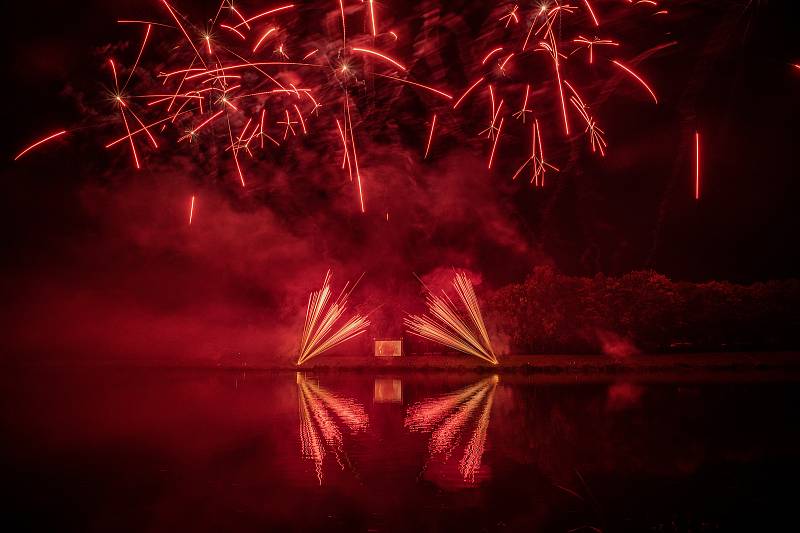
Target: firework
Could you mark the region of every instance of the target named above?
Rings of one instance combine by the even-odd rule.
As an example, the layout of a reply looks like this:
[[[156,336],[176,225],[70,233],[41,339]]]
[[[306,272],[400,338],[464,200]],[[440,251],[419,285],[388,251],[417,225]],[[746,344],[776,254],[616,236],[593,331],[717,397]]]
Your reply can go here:
[[[541,187],[546,169],[557,170],[545,161],[541,148],[544,127],[546,123],[544,110],[550,101],[554,101],[564,135],[569,139],[573,131],[572,116],[576,113],[585,125],[584,132],[592,152],[605,156],[608,145],[605,135],[588,103],[564,76],[570,71],[577,80],[618,69],[643,87],[658,104],[656,93],[642,76],[618,59],[602,57],[605,51],[622,46],[619,41],[595,35],[602,30],[601,20],[605,18],[591,2],[584,0],[573,4],[561,2],[540,2],[529,8],[511,5],[496,8],[502,13],[488,18],[489,29],[479,37],[483,52],[476,54],[473,68],[476,75],[451,108],[471,115],[480,114],[482,94],[489,100],[490,127],[477,135],[488,138],[488,168],[495,166],[499,158],[498,147],[502,123],[510,137],[519,137],[514,128],[532,121],[535,125],[531,131],[532,152],[512,177],[516,178],[526,166],[532,169],[531,183]],[[521,108],[513,112],[500,110],[504,101],[522,101]],[[586,51],[587,62],[568,61],[578,51]],[[627,7],[612,8],[615,19]],[[636,2],[649,11],[656,3]],[[535,112],[532,105],[535,86],[538,101]],[[544,65],[537,57],[545,58]]]
[[[309,21],[307,5],[288,3],[248,14],[228,0],[222,0],[212,18],[201,24],[194,24],[173,1],[159,0],[162,20],[118,20],[120,24],[144,26],[129,61],[107,58],[111,73],[110,109],[118,135],[105,144],[106,148],[124,147],[137,170],[161,144],[160,134],[205,156],[224,161],[241,188],[247,188],[255,178],[249,178],[251,166],[274,155],[316,147],[334,154],[335,162],[351,182],[358,210],[367,212],[370,179],[364,163],[371,143],[361,143],[375,129],[394,119],[389,108],[405,88],[419,93],[426,119],[419,119],[420,156],[430,160],[433,141],[453,132],[452,125],[475,119],[485,126],[477,135],[485,145],[488,169],[506,168],[511,150],[530,134],[531,152],[513,163],[514,179],[529,168],[531,185],[544,186],[546,171],[559,169],[544,158],[544,141],[552,158],[553,123],[570,142],[575,135],[584,135],[592,152],[605,157],[609,145],[591,94],[593,86],[618,76],[636,83],[658,104],[656,91],[640,72],[642,56],[623,60],[608,54],[631,47],[619,36],[606,34],[604,23],[626,18],[666,14],[654,1],[627,2],[616,6],[583,0],[572,2],[544,1],[528,6],[500,2],[486,20],[487,28],[479,37],[474,60],[468,62],[465,86],[454,91],[433,86],[413,77],[418,54],[408,56],[398,34],[390,29],[389,8],[369,0],[328,2],[321,18]],[[26,147],[15,160],[42,144],[67,134],[63,129]],[[656,45],[652,52],[675,43]]]
[[[612,60],[612,63],[620,68],[631,76],[643,86],[649,93],[653,99],[654,103],[658,104],[658,99],[655,93],[649,85],[644,79],[634,71],[617,60]]]
[[[62,130],[47,136],[31,144],[25,148],[14,157],[15,161],[21,158],[27,153],[43,144],[48,142],[52,140],[67,134],[67,130]]]
[[[695,199],[699,201],[700,195],[700,136],[699,132],[695,132]]]
[[[313,291],[310,295],[301,339],[297,365],[301,365],[310,359],[319,355],[328,350],[365,332],[370,323],[366,316],[358,314],[341,323],[341,319],[347,308],[347,300],[352,290],[347,283],[339,296],[331,302],[330,271],[325,276],[322,288],[318,291]]]
[[[426,159],[429,153],[430,149],[433,139],[434,131],[436,123],[436,114],[434,114],[432,118],[431,123],[430,130],[426,147],[425,153],[423,158]]]
[[[189,215],[188,224],[191,225],[193,220],[194,211],[195,205],[195,197],[193,194],[191,197]]]
[[[404,321],[410,333],[474,356],[496,365],[498,361],[494,353],[471,281],[465,274],[457,272],[453,280],[453,286],[461,306],[466,311],[467,319],[463,318],[459,309],[445,292],[440,296],[429,292],[426,299],[429,315],[409,315]]]
[[[203,152],[211,157],[227,156],[242,188],[247,186],[248,162],[268,155],[267,149],[305,148],[308,143],[293,140],[315,134],[321,144],[342,138],[343,166],[354,183],[360,210],[366,212],[364,175],[359,163],[359,128],[369,124],[365,112],[383,107],[398,95],[363,90],[366,81],[399,84],[437,98],[452,99],[450,94],[410,78],[405,62],[391,51],[392,43],[380,37],[390,35],[397,42],[397,33],[383,30],[372,0],[357,7],[340,0],[333,12],[341,15],[341,34],[315,30],[303,17],[300,5],[289,4],[273,7],[251,16],[228,0],[222,0],[213,18],[203,25],[194,25],[172,1],[160,0],[164,22],[129,19],[117,21],[123,24],[144,25],[143,37],[129,69],[108,57],[112,81],[110,96],[122,135],[105,143],[109,149],[125,143],[135,169],[140,169],[148,152],[143,143],[159,148],[156,134],[177,130],[177,141],[204,146]],[[348,18],[355,9],[361,9],[370,29],[365,35],[348,30]],[[41,144],[68,132],[64,130],[40,140],[18,154],[16,160]],[[303,27],[296,31],[291,27],[297,23]],[[267,154],[259,157],[257,149]]]

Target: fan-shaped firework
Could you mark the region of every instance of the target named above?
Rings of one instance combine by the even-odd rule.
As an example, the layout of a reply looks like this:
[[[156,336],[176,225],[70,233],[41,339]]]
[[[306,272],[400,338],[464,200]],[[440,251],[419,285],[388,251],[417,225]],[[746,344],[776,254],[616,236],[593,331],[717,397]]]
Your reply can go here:
[[[428,315],[410,315],[404,321],[410,333],[477,357],[494,364],[498,364],[480,309],[472,284],[468,277],[462,273],[456,273],[453,281],[453,285],[461,305],[468,315],[467,319],[462,318],[460,311],[445,292],[441,296],[428,292],[427,299]]]
[[[329,304],[332,292],[330,286],[330,270],[326,274],[321,290],[310,293],[302,335],[300,341],[299,355],[297,363],[299,365],[342,343],[363,333],[369,325],[369,321],[365,316],[356,314],[342,324],[339,323],[347,308],[347,300],[351,290],[347,283],[338,298]]]

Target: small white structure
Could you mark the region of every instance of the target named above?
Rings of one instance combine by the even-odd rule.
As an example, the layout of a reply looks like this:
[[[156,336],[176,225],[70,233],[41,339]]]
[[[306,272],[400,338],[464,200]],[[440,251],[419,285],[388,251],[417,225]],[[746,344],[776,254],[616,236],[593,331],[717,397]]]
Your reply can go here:
[[[375,340],[375,357],[398,357],[402,356],[402,340]]]

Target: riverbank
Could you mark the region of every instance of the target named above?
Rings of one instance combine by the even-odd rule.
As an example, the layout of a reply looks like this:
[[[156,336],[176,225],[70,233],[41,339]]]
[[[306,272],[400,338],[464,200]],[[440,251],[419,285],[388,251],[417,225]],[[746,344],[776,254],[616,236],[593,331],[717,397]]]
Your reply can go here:
[[[625,358],[614,358],[603,355],[513,355],[500,358],[499,365],[492,365],[470,357],[457,355],[447,356],[429,356],[387,357],[322,357],[304,364],[301,369],[309,371],[362,371],[423,372],[427,371],[504,373],[583,374],[626,373],[742,372],[747,373],[776,371],[800,375],[800,352],[776,352],[748,353],[651,354],[636,355]]]
[[[623,358],[615,358],[604,355],[513,355],[501,357],[498,365],[491,365],[473,357],[462,355],[417,355],[398,357],[383,357],[324,355],[310,361],[299,367],[284,358],[273,362],[266,356],[257,361],[255,357],[221,361],[194,361],[184,364],[135,358],[117,359],[93,359],[43,362],[12,366],[37,367],[71,367],[161,368],[237,371],[293,372],[298,370],[307,372],[432,373],[476,373],[562,375],[610,375],[623,374],[656,375],[661,377],[716,374],[767,375],[800,379],[800,352],[738,352],[728,353],[642,354]]]

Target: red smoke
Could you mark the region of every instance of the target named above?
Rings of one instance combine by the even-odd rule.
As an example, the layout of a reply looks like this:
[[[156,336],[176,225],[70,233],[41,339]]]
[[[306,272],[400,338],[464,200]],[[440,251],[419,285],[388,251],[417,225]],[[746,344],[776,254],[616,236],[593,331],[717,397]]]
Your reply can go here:
[[[459,268],[505,277],[509,267],[528,268],[535,256],[500,192],[480,174],[469,172],[473,160],[467,156],[449,158],[440,169],[423,171],[405,154],[377,145],[369,151],[376,156],[364,165],[372,179],[372,209],[365,216],[356,212],[351,190],[313,161],[290,174],[275,166],[263,174],[264,187],[244,197],[217,187],[193,185],[194,163],[186,159],[183,171],[160,167],[149,174],[122,175],[105,184],[91,182],[80,191],[81,212],[89,227],[52,236],[48,256],[18,275],[10,294],[17,310],[5,321],[17,352],[28,358],[72,357],[103,360],[126,359],[177,363],[270,364],[292,361],[308,293],[319,285],[326,270],[332,268],[334,290],[364,274],[350,301],[361,311],[370,312],[373,325],[366,338],[402,335],[402,315],[422,307],[421,285],[413,276]],[[188,225],[188,198],[196,196],[192,226]],[[361,353],[358,343],[348,349]]]

